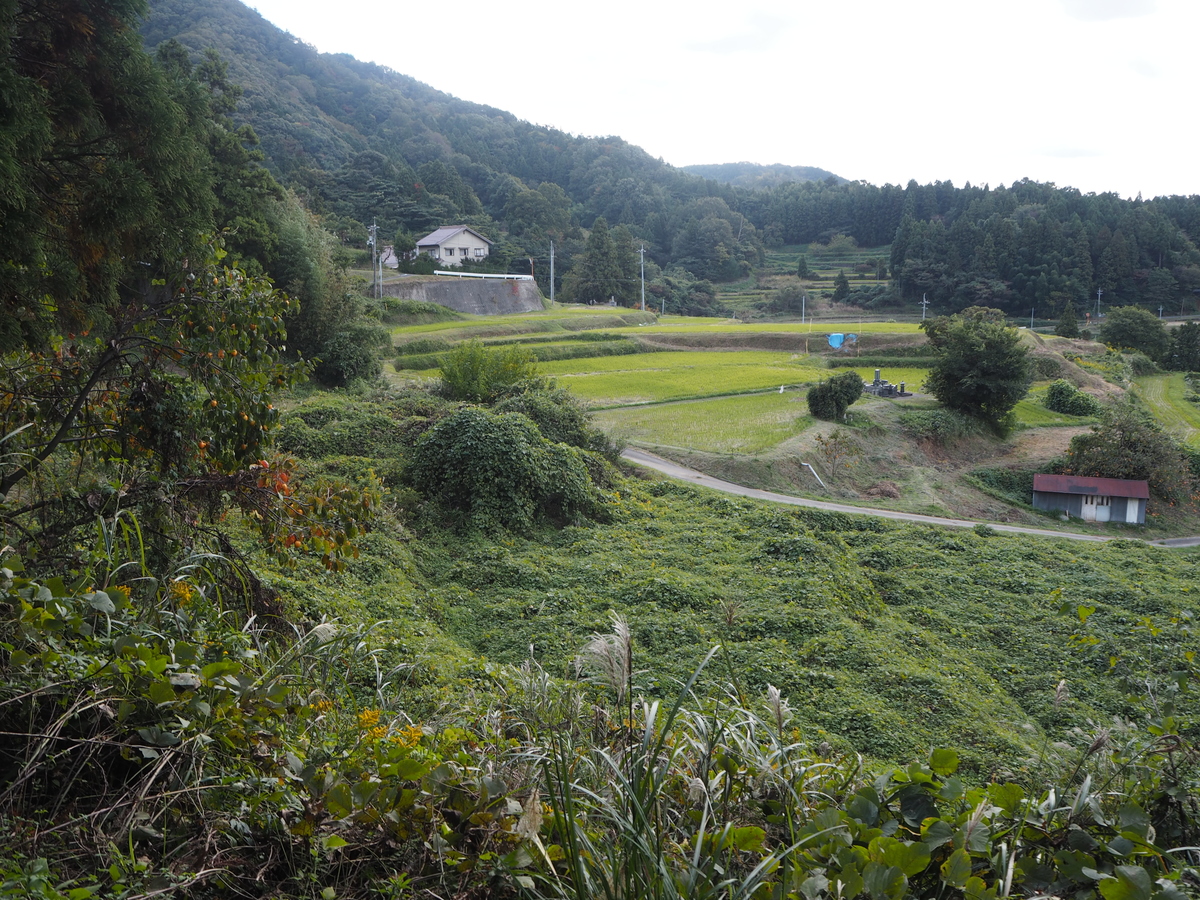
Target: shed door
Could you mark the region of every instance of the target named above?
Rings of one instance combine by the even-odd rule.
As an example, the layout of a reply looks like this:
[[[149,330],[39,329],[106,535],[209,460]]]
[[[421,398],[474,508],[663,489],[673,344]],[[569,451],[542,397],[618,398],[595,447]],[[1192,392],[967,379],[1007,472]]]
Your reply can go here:
[[[1112,498],[1107,496],[1101,496],[1096,498],[1095,513],[1095,520],[1098,522],[1109,522],[1111,515],[1111,502]]]
[[[1126,522],[1132,524],[1137,524],[1139,520],[1140,500],[1131,498],[1128,501],[1126,513]]]
[[[1095,521],[1097,518],[1097,507],[1096,505],[1097,497],[1090,495],[1085,495],[1083,498],[1082,513],[1081,518],[1086,521]]]

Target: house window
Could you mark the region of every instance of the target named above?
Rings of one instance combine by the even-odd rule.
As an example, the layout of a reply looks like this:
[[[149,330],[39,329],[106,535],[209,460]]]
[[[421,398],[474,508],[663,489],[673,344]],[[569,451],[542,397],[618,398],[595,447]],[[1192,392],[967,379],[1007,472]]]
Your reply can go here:
[[[444,249],[447,257],[454,257],[454,248],[448,247]]]
[[[480,258],[484,256],[485,252],[483,248],[474,248],[474,257]]]

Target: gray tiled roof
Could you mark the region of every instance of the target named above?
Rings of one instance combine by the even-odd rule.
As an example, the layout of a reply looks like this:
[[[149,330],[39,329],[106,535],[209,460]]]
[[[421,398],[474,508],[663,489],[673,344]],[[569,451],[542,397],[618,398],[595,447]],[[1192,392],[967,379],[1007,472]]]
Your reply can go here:
[[[467,231],[489,244],[493,243],[483,235],[465,225],[454,225],[450,226],[443,226],[416,242],[418,247],[435,246],[443,244],[462,232]]]

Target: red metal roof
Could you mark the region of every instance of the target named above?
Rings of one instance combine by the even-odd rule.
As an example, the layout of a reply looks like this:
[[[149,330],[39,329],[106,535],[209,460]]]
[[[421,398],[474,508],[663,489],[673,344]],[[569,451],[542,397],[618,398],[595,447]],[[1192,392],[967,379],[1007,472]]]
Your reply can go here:
[[[1143,480],[1127,480],[1095,477],[1043,474],[1035,474],[1033,488],[1035,492],[1121,497],[1144,499],[1149,499],[1148,482]]]

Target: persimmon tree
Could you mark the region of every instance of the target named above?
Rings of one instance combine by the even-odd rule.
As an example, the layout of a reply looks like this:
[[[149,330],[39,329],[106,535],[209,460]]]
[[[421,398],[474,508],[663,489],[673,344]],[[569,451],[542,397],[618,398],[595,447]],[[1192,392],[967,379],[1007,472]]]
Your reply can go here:
[[[263,277],[253,277],[224,264],[225,252],[219,237],[209,242],[207,259],[184,262],[168,281],[149,282],[127,295],[107,327],[53,337],[42,347],[11,352],[0,359],[0,524],[46,551],[80,524],[133,507],[149,520],[194,526],[232,505],[243,507],[267,534],[268,546],[280,553],[314,548],[331,564],[344,552],[374,503],[372,491],[328,484],[316,485],[316,494],[295,491],[292,462],[268,458],[269,439],[278,419],[273,394],[305,377],[307,364],[285,359],[284,317],[294,302]]]

